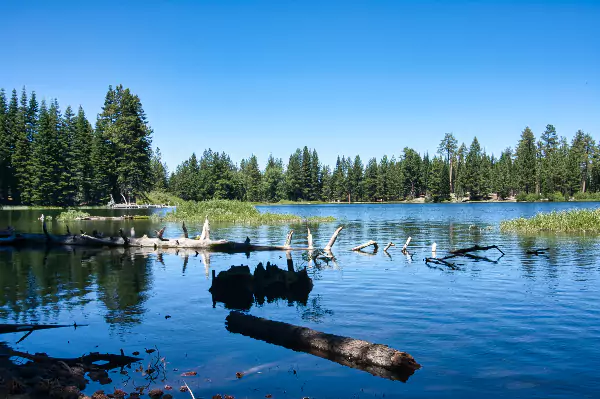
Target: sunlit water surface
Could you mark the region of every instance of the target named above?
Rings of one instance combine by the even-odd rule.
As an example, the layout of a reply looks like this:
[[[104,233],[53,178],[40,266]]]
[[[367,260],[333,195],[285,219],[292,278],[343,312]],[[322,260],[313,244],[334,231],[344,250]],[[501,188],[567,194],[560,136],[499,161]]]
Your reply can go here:
[[[76,357],[88,352],[142,352],[145,365],[163,357],[167,367],[154,384],[158,387],[173,385],[175,397],[190,397],[178,391],[184,371],[197,371],[197,376],[185,378],[197,397],[212,397],[216,392],[242,398],[264,398],[268,393],[275,398],[476,397],[594,397],[600,390],[600,264],[599,239],[595,236],[521,236],[499,233],[499,220],[557,209],[597,206],[593,204],[424,204],[285,206],[259,207],[263,211],[335,216],[339,222],[310,227],[317,245],[324,245],[339,223],[345,227],[334,247],[335,263],[308,266],[315,285],[306,305],[282,301],[251,306],[250,314],[388,345],[409,353],[423,366],[405,383],[387,380],[325,360],[227,332],[224,323],[229,310],[219,303],[214,308],[209,290],[211,270],[222,271],[230,266],[270,261],[285,268],[283,253],[217,254],[184,257],[176,254],[134,254],[125,250],[102,251],[90,249],[53,250],[0,247],[0,317],[3,322],[76,323],[90,326],[36,332],[21,343],[16,333],[0,336],[14,350],[46,353],[56,357]],[[306,228],[301,225],[258,226],[212,224],[211,237],[282,245],[288,230],[295,229],[294,244],[306,245]],[[422,260],[431,254],[431,243],[437,242],[438,256],[461,246],[497,244],[506,254],[495,263],[461,259],[461,270],[428,267]],[[70,223],[71,231],[98,229],[108,234],[135,226],[138,235],[163,227],[148,221]],[[21,231],[41,232],[38,211],[5,211],[0,211],[0,225],[13,225]],[[348,251],[351,247],[369,240],[396,243],[387,256],[382,250],[371,256]],[[147,381],[132,369],[126,375],[111,373],[115,385],[130,391]],[[410,235],[412,258],[402,255],[399,248]],[[167,237],[181,236],[180,225],[167,224]],[[304,253],[293,253],[296,268],[308,264]],[[550,247],[546,255],[526,255],[528,249]],[[48,228],[57,233],[66,231],[64,224],[53,222]],[[201,225],[189,225],[190,234],[199,234]],[[109,210],[92,210],[92,214],[120,214]],[[499,252],[490,251],[484,255],[497,260]],[[90,383],[86,392],[91,393],[100,386]],[[148,355],[144,350],[152,348],[159,351]],[[235,372],[246,373],[238,380]]]

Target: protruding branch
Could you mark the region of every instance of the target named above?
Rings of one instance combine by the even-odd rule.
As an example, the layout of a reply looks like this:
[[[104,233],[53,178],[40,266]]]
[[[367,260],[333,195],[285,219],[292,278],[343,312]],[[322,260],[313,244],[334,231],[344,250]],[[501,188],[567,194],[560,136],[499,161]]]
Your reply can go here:
[[[390,247],[394,246],[396,245],[392,242],[390,242],[384,247],[383,251],[386,252],[387,252]]]
[[[312,250],[313,248],[313,237],[310,231],[310,229],[307,225],[307,235],[308,249]]]
[[[337,228],[330,239],[328,243],[324,248],[325,251],[331,251],[331,249],[335,242],[340,232],[342,231],[343,227],[344,226],[341,226]]]
[[[289,247],[291,246],[291,242],[293,235],[294,231],[292,230],[290,230],[287,235],[286,238],[286,240],[284,244],[284,247]]]
[[[402,253],[406,253],[407,252],[407,248],[412,238],[410,237],[409,236],[405,243],[402,249]]]
[[[200,239],[203,240],[209,240],[210,238],[210,225],[208,217],[208,215],[206,215],[205,221],[203,225],[203,228]]]
[[[185,238],[189,238],[188,235],[188,231],[186,227],[185,222],[182,222],[182,228],[184,235]]]

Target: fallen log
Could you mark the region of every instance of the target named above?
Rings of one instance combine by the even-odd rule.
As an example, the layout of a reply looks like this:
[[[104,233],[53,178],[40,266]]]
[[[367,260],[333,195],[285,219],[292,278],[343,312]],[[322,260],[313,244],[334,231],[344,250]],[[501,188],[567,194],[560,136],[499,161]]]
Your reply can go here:
[[[351,249],[353,251],[360,251],[365,248],[371,246],[372,246],[374,247],[374,251],[375,253],[378,249],[378,244],[376,241],[372,240],[357,246]]]
[[[380,377],[406,382],[413,373],[421,367],[408,353],[398,351],[388,346],[317,331],[307,328],[290,324],[257,317],[233,311],[226,317],[226,327],[228,331],[241,334],[256,339],[297,351],[309,353],[351,367],[363,370]]]
[[[38,363],[53,363],[62,362],[69,366],[73,366],[84,365],[84,368],[98,369],[105,370],[110,370],[117,367],[123,367],[132,363],[142,360],[141,358],[133,357],[122,354],[103,354],[95,352],[76,358],[54,358],[44,354],[31,354],[24,352],[16,351],[9,348],[8,355],[11,356],[20,357]],[[96,362],[107,362],[102,364],[96,364]]]

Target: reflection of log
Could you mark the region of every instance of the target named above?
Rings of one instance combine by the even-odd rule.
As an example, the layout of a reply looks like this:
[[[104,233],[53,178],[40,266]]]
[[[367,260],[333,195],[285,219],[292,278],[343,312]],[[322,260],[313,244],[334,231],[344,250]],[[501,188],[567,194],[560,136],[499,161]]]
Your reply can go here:
[[[286,240],[283,246],[287,248],[291,246],[291,243],[294,231],[292,230],[290,230],[287,235],[286,238]]]
[[[260,262],[252,275],[248,266],[233,266],[228,270],[220,272],[217,276],[213,270],[213,281],[210,289],[213,299],[213,305],[217,302],[223,302],[227,308],[249,310],[255,300],[259,304],[265,303],[265,297],[268,303],[280,298],[291,302],[296,301],[305,305],[313,284],[306,270],[294,271],[293,264],[289,270],[283,270],[267,262],[266,268]]]
[[[425,261],[426,264],[431,263],[443,265],[447,266],[454,270],[458,269],[456,265],[453,263],[449,262],[444,259],[437,258],[433,257],[429,258],[426,258]]]
[[[226,327],[231,332],[238,333],[273,344],[285,347],[293,350],[305,352],[334,361],[347,366],[357,368],[388,379],[406,381],[420,366],[411,355],[396,350],[385,345],[371,343],[366,341],[325,333],[294,325],[265,319],[237,312],[230,312],[226,319]]]
[[[374,248],[374,252],[376,252],[378,248],[378,243],[375,241],[371,240],[367,242],[352,248],[352,251],[359,251],[367,247],[372,245]],[[387,246],[386,249],[388,248]]]
[[[118,367],[122,367],[141,360],[143,359],[124,355],[110,354],[102,354],[95,352],[83,356],[78,358],[56,358],[50,357],[45,354],[37,354],[33,355],[25,352],[16,351],[9,349],[7,353],[11,356],[19,357],[30,360],[37,363],[50,363],[63,362],[69,366],[76,366],[82,364],[87,367],[98,369],[109,370]],[[95,362],[107,362],[100,365]]]
[[[310,229],[307,225],[307,239],[308,249],[311,250],[313,249],[313,237],[310,231]]]

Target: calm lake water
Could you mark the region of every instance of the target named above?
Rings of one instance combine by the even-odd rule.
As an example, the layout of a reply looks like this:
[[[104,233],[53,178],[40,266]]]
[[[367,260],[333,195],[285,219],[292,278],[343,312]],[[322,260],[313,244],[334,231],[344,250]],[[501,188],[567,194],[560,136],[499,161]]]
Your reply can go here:
[[[216,254],[185,257],[180,254],[134,253],[124,250],[0,248],[0,318],[3,322],[76,323],[90,326],[36,332],[19,344],[20,334],[6,334],[0,338],[16,351],[45,352],[54,357],[76,357],[91,351],[142,353],[145,365],[164,357],[166,366],[155,386],[173,385],[175,397],[188,398],[190,394],[178,392],[183,372],[196,371],[198,376],[185,378],[197,397],[211,398],[216,392],[242,398],[296,398],[529,397],[552,398],[596,397],[600,391],[600,239],[596,236],[520,236],[498,232],[501,219],[532,215],[539,211],[600,205],[576,203],[488,203],[484,204],[408,204],[279,206],[259,207],[263,211],[335,216],[339,222],[311,227],[316,245],[324,245],[340,222],[345,227],[334,247],[335,264],[309,265],[314,286],[306,305],[282,301],[251,306],[250,314],[379,343],[410,353],[423,367],[405,382],[387,380],[304,353],[299,353],[226,331],[225,318],[230,311],[218,302],[214,308],[209,291],[211,270],[221,271],[233,265],[251,265],[268,261],[286,267],[282,253]],[[212,224],[211,237],[243,241],[247,237],[256,243],[282,244],[290,227],[295,230],[294,244],[306,244],[306,231],[302,225],[253,226]],[[430,268],[423,261],[435,241],[441,256],[451,249],[473,245],[499,245],[506,254],[495,263],[464,259],[460,270]],[[163,226],[149,221],[71,223],[71,230],[115,232],[133,225],[139,236]],[[39,211],[5,211],[0,211],[0,225],[13,225],[21,231],[40,232]],[[350,252],[351,247],[372,239],[382,244],[396,242],[387,255],[381,251],[372,256]],[[112,372],[114,384],[130,392],[147,381],[132,369],[127,376]],[[400,246],[411,235],[412,259],[401,254]],[[166,237],[179,237],[180,226],[168,223]],[[527,249],[551,247],[546,255],[526,255]],[[64,225],[53,221],[48,227],[56,233],[65,231]],[[293,253],[296,266],[307,265],[302,253]],[[135,213],[131,211],[92,210],[93,214]],[[202,225],[190,225],[190,234],[198,234]],[[484,255],[496,260],[500,254],[491,250]],[[101,387],[90,383],[87,394]],[[144,349],[157,348],[158,352],[146,354]],[[238,380],[235,372],[246,373]]]

